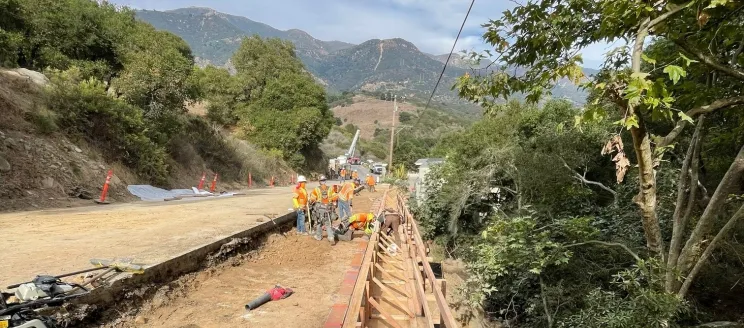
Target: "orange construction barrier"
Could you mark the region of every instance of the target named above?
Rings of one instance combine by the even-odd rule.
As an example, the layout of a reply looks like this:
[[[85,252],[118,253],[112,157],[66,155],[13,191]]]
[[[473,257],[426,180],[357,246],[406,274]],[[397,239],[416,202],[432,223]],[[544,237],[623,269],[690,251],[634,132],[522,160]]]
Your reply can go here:
[[[251,188],[252,186],[252,175],[250,171],[248,174],[248,188]]]
[[[206,176],[206,172],[203,172],[203,174],[198,185],[198,190],[202,190],[203,188]]]
[[[214,178],[210,187],[210,192],[215,192],[216,188],[217,178],[218,180],[218,175],[216,172]]]
[[[113,170],[109,170],[104,184],[103,187],[102,192],[99,199],[95,201],[96,203],[101,204],[108,204],[108,202],[106,202],[106,198],[110,183],[111,179],[113,175]]]

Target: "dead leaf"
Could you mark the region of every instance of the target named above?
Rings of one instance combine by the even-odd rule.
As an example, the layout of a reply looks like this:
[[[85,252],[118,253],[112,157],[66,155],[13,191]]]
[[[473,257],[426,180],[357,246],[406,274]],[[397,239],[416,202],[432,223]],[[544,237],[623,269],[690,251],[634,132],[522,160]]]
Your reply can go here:
[[[603,148],[601,152],[602,155],[610,155],[616,152],[618,153],[611,159],[616,165],[616,175],[617,183],[622,183],[629,167],[630,163],[625,153],[624,153],[622,140],[619,134],[612,137],[606,144]]]

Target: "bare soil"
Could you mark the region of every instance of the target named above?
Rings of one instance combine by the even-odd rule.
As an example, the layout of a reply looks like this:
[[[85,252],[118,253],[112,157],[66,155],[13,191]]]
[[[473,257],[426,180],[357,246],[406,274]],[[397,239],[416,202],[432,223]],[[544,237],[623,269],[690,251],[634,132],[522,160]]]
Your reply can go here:
[[[90,268],[89,258],[118,258],[129,257],[146,264],[154,264],[199,246],[228,236],[269,220],[263,215],[276,216],[286,214],[291,206],[291,186],[246,191],[248,195],[208,200],[187,200],[168,202],[141,202],[126,204],[43,211],[23,212],[0,214],[0,229],[3,233],[3,250],[0,254],[0,262],[3,268],[0,278],[0,286],[28,280],[39,274],[57,274]]]
[[[184,328],[235,327],[321,327],[334,303],[345,302],[338,294],[344,274],[348,269],[358,241],[340,242],[333,246],[326,240],[317,241],[310,236],[302,236],[293,233],[272,235],[260,251],[238,256],[215,268],[182,278],[177,288],[165,288],[140,308],[138,313],[129,315],[102,326],[106,328],[135,327],[175,327]],[[251,311],[245,310],[244,305],[277,284],[293,289],[293,294],[286,299],[267,303]],[[366,211],[370,208],[373,198],[381,196],[381,191],[372,194],[364,192],[355,199],[355,208]]]

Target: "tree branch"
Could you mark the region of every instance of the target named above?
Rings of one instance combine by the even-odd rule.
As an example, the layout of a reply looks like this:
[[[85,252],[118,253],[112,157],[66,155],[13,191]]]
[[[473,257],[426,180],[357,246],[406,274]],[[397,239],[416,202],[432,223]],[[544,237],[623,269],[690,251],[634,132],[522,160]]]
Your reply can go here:
[[[679,298],[684,298],[690,287],[694,279],[711,254],[716,248],[721,239],[732,229],[736,222],[744,216],[744,204],[737,211],[719,231],[709,245],[705,249],[703,253],[685,279],[678,293]]]
[[[686,112],[689,117],[693,117],[733,106],[744,104],[744,96],[730,98],[717,100],[707,105],[700,106],[692,109]],[[671,132],[665,136],[660,143],[655,146],[659,147],[664,147],[670,145],[690,122],[683,120],[679,120]]]
[[[678,262],[677,267],[680,273],[685,274],[687,270],[691,267],[696,248],[699,247],[704,237],[708,232],[710,226],[722,208],[731,190],[737,188],[744,169],[744,145],[739,152],[719,184],[704,211],[690,235],[681,252]]]
[[[662,22],[666,19],[684,9],[690,6],[694,1],[691,1],[686,4],[682,5],[680,5],[664,13],[652,20],[648,23],[648,28],[651,29],[656,25]]]
[[[679,255],[682,237],[685,230],[686,220],[690,212],[691,206],[695,201],[695,197],[694,192],[697,186],[697,165],[692,164],[694,177],[690,177],[691,173],[690,166],[692,162],[699,163],[698,158],[694,156],[699,152],[700,138],[700,134],[703,124],[703,115],[699,120],[683,162],[678,183],[676,206],[673,215],[673,230],[671,238],[667,261],[667,270],[665,276],[665,287],[667,291],[672,291],[675,284],[673,272],[676,266]],[[686,211],[683,215],[683,207]]]
[[[733,67],[725,65],[719,62],[714,58],[693,47],[686,39],[673,39],[672,41],[678,46],[687,52],[692,54],[698,58],[704,63],[710,67],[723,73],[740,80],[744,80],[744,70],[737,69]]]
[[[617,197],[617,192],[613,190],[605,185],[599,182],[588,180],[583,176],[576,172],[568,166],[564,159],[560,158],[563,162],[564,167],[571,171],[574,174],[574,178],[585,184],[588,184],[597,186],[606,191],[610,193],[615,197]]]
[[[550,313],[548,307],[547,300],[545,296],[545,292],[544,283],[542,276],[540,274],[539,278],[541,294],[542,301],[546,318],[548,323],[548,327],[551,328],[553,327],[553,321]]]
[[[595,240],[591,240],[589,241],[566,245],[563,247],[572,247],[585,245],[590,244],[596,244],[606,246],[610,246],[619,247],[623,249],[629,254],[637,261],[641,261],[641,258],[627,246],[621,243],[611,242],[606,242]]]

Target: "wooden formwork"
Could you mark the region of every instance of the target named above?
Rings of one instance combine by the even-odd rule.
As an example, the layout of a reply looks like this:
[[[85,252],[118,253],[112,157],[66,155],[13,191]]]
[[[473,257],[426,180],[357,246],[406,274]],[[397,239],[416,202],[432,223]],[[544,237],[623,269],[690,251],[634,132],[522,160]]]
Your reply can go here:
[[[386,191],[377,207],[378,216],[386,207],[397,207],[397,211],[405,220],[399,232],[400,246],[394,243],[395,238],[380,232],[378,226],[370,238],[343,323],[344,328],[359,327],[393,327],[397,328],[412,327],[443,327],[452,328],[459,327],[452,314],[444,294],[445,280],[437,279],[427,259],[428,251],[420,235],[417,224],[406,205],[405,199],[398,195],[390,199]],[[391,249],[398,246],[397,252]]]

